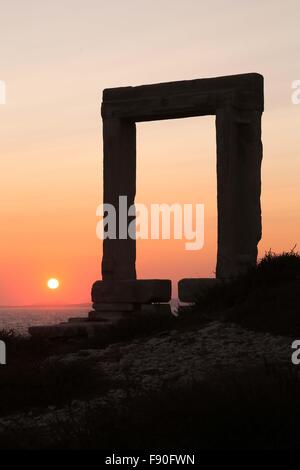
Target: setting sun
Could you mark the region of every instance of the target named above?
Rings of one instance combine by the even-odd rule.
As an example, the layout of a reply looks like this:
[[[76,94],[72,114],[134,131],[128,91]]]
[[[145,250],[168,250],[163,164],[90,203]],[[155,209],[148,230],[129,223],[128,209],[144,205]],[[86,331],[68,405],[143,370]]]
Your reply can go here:
[[[48,280],[47,284],[49,289],[57,289],[59,286],[59,281],[57,279],[53,278],[52,278]]]

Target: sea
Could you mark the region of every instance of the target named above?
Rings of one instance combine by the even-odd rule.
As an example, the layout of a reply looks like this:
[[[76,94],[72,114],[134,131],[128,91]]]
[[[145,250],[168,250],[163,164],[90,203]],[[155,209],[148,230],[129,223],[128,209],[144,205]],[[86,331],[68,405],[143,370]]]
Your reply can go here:
[[[7,330],[13,330],[17,333],[23,335],[28,335],[28,328],[32,326],[37,326],[57,324],[58,323],[67,321],[71,317],[88,317],[88,312],[92,309],[91,304],[86,304],[82,305],[63,306],[47,307],[28,306],[24,307],[0,307],[0,331],[4,329]],[[170,304],[173,313],[176,313],[178,305],[178,299],[172,299]]]
[[[51,325],[66,321],[71,317],[87,317],[88,313],[91,309],[90,305],[79,306],[75,305],[76,306],[37,307],[33,306],[27,307],[0,307],[0,330],[13,330],[17,333],[23,335],[27,335],[29,326]]]

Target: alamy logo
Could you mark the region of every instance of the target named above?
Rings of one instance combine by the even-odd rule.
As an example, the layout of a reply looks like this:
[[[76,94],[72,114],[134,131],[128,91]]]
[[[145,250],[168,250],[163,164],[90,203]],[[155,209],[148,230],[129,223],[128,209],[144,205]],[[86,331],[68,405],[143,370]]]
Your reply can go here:
[[[292,89],[294,89],[294,90],[291,97],[292,103],[296,105],[300,104],[300,80],[294,80],[292,83]]]
[[[0,340],[0,365],[5,365],[6,363],[6,343],[5,345],[4,341]]]
[[[6,104],[6,85],[4,81],[0,80],[0,105],[2,105]]]
[[[291,360],[294,365],[299,365],[300,363],[300,340],[294,340],[291,347],[293,349],[295,349],[296,350],[292,353]]]
[[[201,250],[204,245],[204,204],[184,204],[174,203],[170,205],[166,204],[150,204],[150,208],[141,203],[132,205],[128,208],[127,201],[127,196],[119,195],[118,207],[108,203],[99,205],[95,214],[101,218],[97,225],[96,232],[99,239],[132,239],[136,240],[141,239],[145,240],[150,239],[154,240],[163,239],[167,239],[186,240],[185,245],[185,250]]]

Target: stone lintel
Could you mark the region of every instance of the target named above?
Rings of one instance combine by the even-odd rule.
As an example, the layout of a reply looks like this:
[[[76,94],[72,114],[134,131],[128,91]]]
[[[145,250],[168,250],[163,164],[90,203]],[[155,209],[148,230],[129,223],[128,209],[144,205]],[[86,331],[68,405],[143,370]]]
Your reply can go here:
[[[191,303],[195,302],[203,296],[207,291],[213,287],[218,283],[223,282],[218,279],[214,278],[187,278],[181,279],[178,283],[178,292],[179,300],[183,302],[191,302]]]
[[[157,120],[173,118],[197,116],[215,114],[217,109],[229,105],[242,109],[256,109],[262,112],[264,107],[263,90],[263,77],[256,73],[252,73],[215,78],[191,80],[138,86],[107,89],[103,91],[102,118],[108,118],[117,117],[137,121]]]
[[[129,303],[140,304],[156,302],[167,302],[171,300],[171,280],[137,280],[131,279],[129,280],[100,280],[95,282],[92,287],[92,301],[95,303]]]

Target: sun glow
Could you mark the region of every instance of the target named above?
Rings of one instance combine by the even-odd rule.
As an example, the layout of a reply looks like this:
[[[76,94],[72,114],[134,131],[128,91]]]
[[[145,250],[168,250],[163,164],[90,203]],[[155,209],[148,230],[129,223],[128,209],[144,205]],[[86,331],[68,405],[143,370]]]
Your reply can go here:
[[[59,286],[59,281],[57,279],[53,278],[52,278],[48,280],[47,285],[49,289],[57,289]]]

